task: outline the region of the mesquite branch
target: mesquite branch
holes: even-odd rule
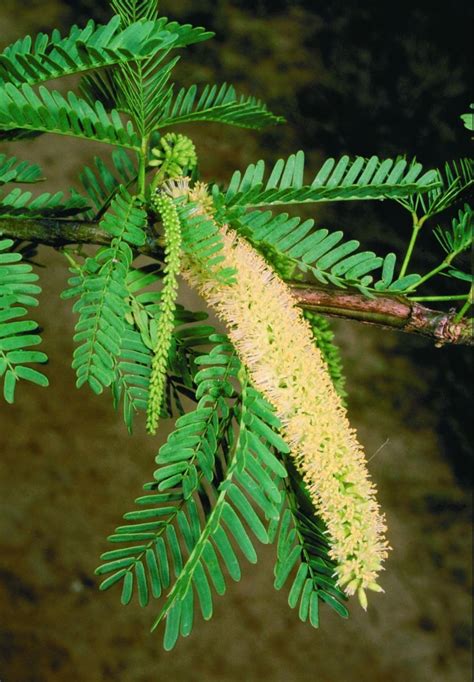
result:
[[[358,292],[342,289],[331,288],[316,284],[290,283],[296,300],[300,306],[326,315],[353,320],[386,328],[423,335],[434,340],[437,346],[448,344],[474,345],[474,335],[472,327],[472,320],[464,319],[457,322],[455,312],[446,312],[433,310],[402,296],[377,295],[373,300]],[[70,244],[94,244],[101,245],[109,243],[110,235],[101,229],[98,223],[72,220],[46,219],[22,219],[2,218],[0,222],[0,234],[17,239],[34,242],[56,248]],[[154,256],[161,252],[155,240],[151,239],[140,251],[145,255]]]
[[[456,322],[456,311],[447,312],[434,310],[401,296],[378,295],[373,299],[369,299],[361,293],[345,290],[324,288],[317,285],[303,286],[298,284],[291,287],[300,306],[331,316],[354,320],[387,328],[424,335],[433,339],[438,347],[447,344],[456,344],[473,345],[474,340],[472,320],[466,319]]]

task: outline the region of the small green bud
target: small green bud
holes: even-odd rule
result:
[[[149,161],[149,166],[161,168],[156,176],[161,182],[167,179],[174,179],[184,175],[186,170],[191,171],[197,166],[197,156],[194,144],[191,139],[181,134],[172,133],[168,133],[160,139],[159,145],[150,151],[155,158]],[[151,187],[155,187],[158,183],[154,181]]]

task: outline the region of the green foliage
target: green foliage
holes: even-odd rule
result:
[[[8,47],[0,55],[0,89],[8,83],[18,86],[24,83],[34,85],[60,77],[108,66],[142,59],[152,54],[158,49],[165,49],[176,40],[176,36],[151,21],[134,22],[121,31],[119,16],[114,16],[107,25],[96,25],[91,19],[83,30],[74,25],[68,37],[63,38],[57,30],[50,36],[39,33],[34,42],[29,35]]]
[[[139,247],[144,245],[147,237],[146,232],[146,225],[147,217],[145,212],[138,204],[137,200],[128,193],[125,188],[121,188],[121,191],[115,196],[110,209],[104,217],[100,224],[104,230],[117,239],[126,241],[131,246],[135,246]],[[115,240],[111,240],[113,245]]]
[[[474,129],[474,113],[470,112],[462,115],[461,116],[462,121],[463,119],[464,125],[468,130],[473,131]],[[474,106],[472,103],[470,107],[470,108],[474,110]]]
[[[41,168],[36,164],[31,164],[26,161],[20,161],[15,157],[8,157],[4,154],[0,154],[0,185],[2,185],[10,182],[21,183],[34,183],[43,180]]]
[[[119,239],[112,247],[87,260],[80,274],[69,280],[73,293],[81,294],[79,300],[74,306],[73,310],[80,315],[75,330],[74,341],[79,344],[74,353],[73,367],[76,371],[78,388],[87,382],[95,393],[101,393],[103,389],[111,384],[115,375],[114,368],[121,349],[122,340],[125,330],[124,316],[128,310],[125,302],[126,292],[124,280],[131,263],[130,247]]]
[[[155,462],[164,466],[155,473],[156,485],[159,492],[178,487],[182,489],[183,498],[187,500],[197,491],[203,478],[210,483],[214,480],[215,460],[217,456],[220,439],[227,428],[229,420],[232,416],[228,401],[235,397],[235,390],[231,381],[237,377],[240,365],[233,349],[225,338],[212,333],[206,340],[214,344],[209,354],[198,356],[196,360],[197,371],[194,376],[196,408],[191,412],[182,416],[176,421],[175,430],[168,438],[167,443],[161,447]],[[166,466],[180,462],[180,471],[170,471]]]
[[[47,132],[93,140],[135,149],[139,148],[140,141],[130,122],[124,126],[117,111],[113,110],[109,116],[100,102],[96,102],[93,107],[70,91],[65,99],[58,91],[49,91],[44,86],[40,86],[37,94],[27,83],[17,87],[8,82],[0,92],[0,130],[22,130],[34,132]]]
[[[144,244],[145,238],[146,213],[136,206],[135,199],[124,191],[115,198],[109,211],[101,222],[101,227],[113,236],[110,246],[102,249],[92,258],[87,259],[83,268],[69,282],[70,288],[66,296],[80,295],[79,299],[74,306],[74,311],[80,314],[74,339],[79,344],[74,353],[73,367],[76,371],[78,388],[87,382],[95,393],[101,393],[104,387],[110,386],[115,378],[115,366],[121,351],[123,338],[126,328],[125,317],[128,311],[126,281],[133,257],[130,246]]]
[[[137,166],[133,162],[125,151],[121,149],[115,149],[112,154],[111,159],[112,171],[101,157],[95,157],[94,160],[95,169],[85,166],[80,174],[80,180],[85,190],[95,205],[98,212],[90,211],[87,218],[97,218],[108,206],[122,184],[126,189],[137,180]]]
[[[120,356],[115,366],[115,375],[112,387],[114,402],[117,409],[122,400],[123,406],[123,415],[124,421],[130,433],[132,432],[134,416],[140,411],[146,411],[148,403],[151,370],[152,352],[144,343],[139,332],[126,325],[122,335],[120,352]]]
[[[132,24],[139,19],[156,20],[158,13],[158,0],[111,0],[110,4],[113,11],[120,16],[125,26]]]
[[[424,281],[440,273],[465,282],[472,282],[473,278],[472,273],[452,267],[452,262],[460,256],[463,252],[472,250],[472,245],[474,241],[474,232],[473,215],[471,207],[466,203],[463,209],[459,211],[457,216],[452,219],[451,225],[451,229],[444,229],[440,226],[434,229],[434,234],[446,255],[440,265],[424,277]]]
[[[277,591],[283,587],[291,576],[288,603],[291,608],[298,608],[299,618],[304,622],[309,621],[314,628],[319,627],[319,613],[321,600],[346,619],[349,615],[344,603],[347,597],[336,587],[334,575],[335,566],[328,553],[329,549],[325,527],[312,513],[305,510],[305,506],[299,503],[292,486],[302,486],[301,480],[296,482],[289,480],[286,498],[289,504],[281,518],[281,523],[278,530],[277,559],[274,570],[275,577],[274,586]],[[304,494],[303,487],[300,494]]]
[[[464,208],[458,212],[457,217],[453,218],[450,230],[443,230],[443,228],[438,226],[435,230],[435,235],[444,250],[452,259],[461,253],[471,248],[474,238],[474,234],[473,213],[471,207],[466,203]]]
[[[167,31],[173,39],[165,49],[155,51],[152,57],[134,65],[122,64],[120,70],[103,78],[94,76],[84,81],[83,88],[94,96],[101,92],[107,102],[130,115],[142,136],[148,135],[155,127],[164,106],[172,94],[172,89],[168,84],[171,72],[180,57],[175,58],[158,68],[159,64],[167,57],[170,47],[179,48],[208,39],[212,34],[199,27],[195,28],[189,25],[181,25],[176,22],[169,22],[165,17],[156,23],[156,28]],[[114,9],[120,16],[124,26],[130,25],[132,19],[155,17],[157,12],[157,3],[145,5],[144,3],[114,2]]]
[[[352,162],[347,155],[336,161],[330,158],[325,162],[310,185],[304,184],[305,157],[302,150],[285,160],[279,158],[265,181],[265,162],[261,160],[249,166],[243,174],[239,171],[235,172],[224,195],[224,204],[229,207],[238,205],[255,207],[276,204],[286,204],[338,200],[377,199],[409,196],[415,192],[425,192],[439,184],[437,173],[430,170],[422,174],[422,165],[418,163],[409,163],[404,159],[380,161],[376,155],[367,160],[362,157],[356,157]],[[214,191],[217,195],[220,191],[215,187]]]
[[[146,411],[149,398],[149,388],[153,353],[160,330],[160,317],[162,292],[156,290],[155,285],[161,281],[164,273],[155,263],[141,268],[133,268],[129,271],[126,282],[129,312],[126,317],[126,326],[122,341],[120,356],[115,369],[115,379],[112,385],[114,404],[117,409],[122,402],[124,421],[131,434],[134,418],[139,411]],[[196,359],[200,353],[199,347],[204,343],[208,343],[209,334],[213,331],[212,327],[194,324],[208,317],[205,313],[193,313],[176,303],[174,314],[174,327],[169,350],[164,400],[159,413],[159,417],[169,417],[176,413],[182,415],[186,413],[181,400],[182,395],[195,401],[194,377],[199,368],[196,364]]]
[[[196,396],[199,401],[195,410],[177,420],[176,428],[155,459],[160,466],[154,474],[155,482],[144,486],[149,492],[136,500],[139,509],[125,515],[126,525],[119,526],[109,540],[114,543],[125,544],[125,548],[107,552],[100,557],[106,562],[97,569],[98,575],[107,575],[101,586],[104,590],[118,583],[122,583],[122,603],[129,603],[135,587],[140,605],[145,606],[151,596],[158,598],[170,587],[173,571],[175,579],[154,626],[165,620],[164,647],[169,650],[174,646],[179,635],[186,636],[191,632],[194,616],[194,598],[198,600],[203,618],[210,619],[213,609],[212,588],[221,596],[226,590],[223,566],[235,581],[241,577],[240,562],[231,542],[236,544],[249,561],[256,562],[256,553],[249,532],[261,542],[269,542],[266,524],[278,521],[282,496],[278,483],[287,473],[273,453],[274,448],[287,453],[288,449],[275,430],[279,424],[270,407],[257,392],[249,387],[232,347],[223,335],[211,335],[209,340],[213,345],[211,351],[196,360],[202,368],[196,375]],[[241,381],[241,392],[236,393],[235,383]],[[265,516],[264,524],[254,506]]]
[[[316,515],[303,481],[295,469],[272,407],[252,386],[229,339],[204,322],[205,312],[190,313],[175,301],[182,262],[224,284],[233,282],[236,272],[223,266],[221,229],[224,225],[249,241],[283,279],[358,290],[370,298],[380,293],[417,297],[417,288],[438,274],[448,275],[471,293],[448,295],[447,300],[463,300],[455,321],[461,320],[472,304],[472,275],[463,269],[461,255],[472,247],[472,210],[466,203],[448,228],[439,226],[433,231],[444,252],[442,261],[422,277],[408,269],[423,222],[462,201],[474,182],[472,159],[455,160],[440,170],[423,171],[421,163],[404,159],[355,158],[327,159],[310,182],[306,181],[304,152],[277,161],[268,171],[262,160],[233,175],[227,187],[214,186],[210,194],[202,182],[193,140],[173,132],[162,135],[160,130],[183,123],[209,121],[256,129],[283,121],[254,96],[238,96],[231,85],[176,88],[171,79],[179,57],[174,51],[211,38],[212,32],[159,17],[157,0],[110,0],[115,16],[105,25],[74,26],[64,38],[58,31],[18,40],[0,55],[0,140],[23,140],[50,133],[113,144],[111,156],[97,158],[79,174],[87,199],[74,191],[37,194],[4,184],[36,183],[44,179],[39,165],[0,153],[0,223],[13,235],[19,222],[49,220],[59,234],[66,218],[81,216],[73,222],[94,221],[111,242],[88,257],[78,248],[65,251],[73,272],[63,298],[77,298],[74,359],[78,388],[87,383],[96,394],[108,387],[130,433],[137,414],[146,410],[148,431],[155,432],[158,417],[177,417],[174,430],[156,455],[157,471],[133,509],[109,539],[117,547],[102,555],[102,590],[121,584],[121,603],[128,604],[136,591],[140,605],[164,597],[154,627],[165,621],[164,647],[171,650],[180,636],[190,635],[198,607],[206,620],[212,616],[214,595],[226,593],[226,572],[234,581],[241,578],[241,555],[256,562],[255,539],[263,543],[276,541],[275,588],[290,584],[288,601],[302,619],[318,627],[321,601],[346,618],[345,597],[335,585],[336,567],[330,558],[326,530]],[[40,291],[30,264],[35,245],[0,239],[0,372],[5,400],[12,402],[17,381],[24,380],[47,386],[46,376],[29,365],[46,362],[46,355],[30,349],[41,342],[36,322],[21,320]],[[394,199],[411,212],[413,231],[400,267],[398,253],[380,255],[362,248],[359,241],[269,207],[319,202]],[[306,315],[340,397],[346,397],[340,356],[327,320],[309,311]],[[81,73],[80,96],[71,91],[63,95],[42,85],[48,80]],[[153,263],[137,264],[137,256],[152,255]],[[472,114],[464,114],[463,121],[472,130]]]
[[[431,189],[425,194],[416,193],[412,196],[399,199],[399,203],[410,211],[422,216],[426,219],[442,212],[458,201],[460,197],[472,188],[474,184],[474,159],[463,158],[457,161],[453,161],[445,164],[444,169],[438,171],[438,175],[441,182],[439,186]]]
[[[71,198],[63,200],[64,195],[63,192],[57,192],[53,194],[47,192],[33,197],[32,193],[28,191],[23,191],[18,188],[15,188],[6,194],[0,194],[0,217],[30,218],[39,217],[69,217],[75,215],[84,213],[88,207],[87,200],[75,191],[71,189]]]
[[[471,190],[474,183],[474,159],[462,159],[457,162],[445,163],[444,172],[439,172],[441,185],[429,192],[424,196],[417,194],[408,198],[399,200],[402,205],[411,212],[412,220],[412,232],[400,273],[402,280],[405,275],[416,245],[419,234],[426,221],[449,208],[460,201],[461,196]],[[451,260],[464,250],[464,247],[447,255],[440,264],[431,271],[412,283],[406,290],[413,291],[419,286],[439,273],[444,271],[446,267],[450,265]],[[464,275],[453,269],[449,274],[459,279],[464,279]],[[434,232],[438,240],[443,232],[438,229]],[[469,308],[469,302],[462,309],[462,316]],[[469,246],[469,225],[467,225],[467,246]],[[441,236],[441,243],[446,245],[446,237]],[[459,233],[455,239],[460,238]],[[461,233],[464,228],[460,228]]]
[[[473,131],[474,129],[474,113],[472,113],[472,110],[474,110],[474,105],[472,102],[470,106],[471,112],[461,115],[460,119],[461,118],[464,124],[464,125],[468,130]]]
[[[194,27],[188,24],[181,24],[175,21],[170,21],[165,17],[157,18],[157,2],[152,1],[148,3],[131,1],[113,0],[112,5],[115,12],[121,17],[123,25],[128,26],[141,19],[148,20],[153,20],[157,19],[155,26],[155,30],[165,31],[171,33],[175,38],[173,45],[174,48],[181,48],[210,39],[215,34],[200,27]]]
[[[114,89],[118,96],[117,105],[120,110],[128,114],[132,119],[141,136],[149,135],[155,128],[165,101],[169,96],[168,85],[172,71],[178,60],[178,56],[166,63],[158,70],[157,66],[167,55],[167,51],[157,57],[135,66],[123,65],[121,71],[116,74],[112,87],[105,88],[110,98]],[[102,88],[106,84],[102,83]]]
[[[246,128],[260,128],[269,124],[281,123],[285,120],[272,114],[263,103],[253,97],[237,96],[234,87],[225,83],[220,86],[206,86],[198,98],[198,89],[196,85],[181,89],[174,100],[169,99],[156,125],[157,129],[182,123],[197,121],[210,121],[224,123]]]
[[[234,273],[232,269],[219,267],[223,260],[222,249],[222,241],[220,237],[218,224],[200,208],[196,202],[185,203],[176,201],[177,209],[182,227],[183,243],[183,250],[196,264],[209,270],[213,270],[216,276],[223,281],[231,281]]]
[[[245,235],[250,234],[253,243],[260,247],[270,246],[274,252],[285,258],[286,277],[290,280],[296,270],[310,274],[321,283],[342,287],[351,285],[368,294],[369,288],[379,291],[403,291],[421,278],[419,274],[411,274],[399,279],[395,277],[396,255],[391,253],[383,258],[370,251],[359,250],[360,242],[354,239],[346,241],[342,230],[331,232],[325,228],[313,229],[315,221],[311,219],[303,221],[297,217],[291,217],[286,213],[274,215],[271,211],[252,211],[248,212],[233,210],[232,217],[234,226]]]
[[[35,283],[39,277],[32,272],[32,266],[23,262],[21,253],[10,250],[14,243],[12,239],[0,239],[0,377],[3,381],[3,396],[8,403],[13,403],[17,381],[28,381],[44,387],[48,386],[48,380],[43,373],[29,366],[30,364],[45,363],[48,357],[42,352],[29,349],[41,343],[37,322],[28,320],[20,320],[27,312],[26,306],[37,306],[36,296],[42,291]]]

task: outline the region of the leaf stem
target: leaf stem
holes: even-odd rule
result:
[[[414,247],[416,243],[419,233],[422,227],[428,216],[426,214],[419,219],[417,215],[414,211],[412,214],[412,233],[411,237],[400,272],[399,277],[403,277],[406,273],[407,269],[413,253]]]
[[[114,199],[116,197],[117,193],[120,189],[120,184],[111,192],[105,201],[100,209],[94,217],[94,221],[100,221],[103,216],[107,211],[111,203]],[[137,176],[133,176],[129,182],[123,186],[127,191],[133,183],[137,181]]]
[[[464,300],[468,298],[470,294],[464,294],[460,295],[453,295],[431,296],[424,296],[410,297],[410,301],[449,301]]]
[[[438,274],[443,270],[450,266],[452,262],[465,248],[459,248],[449,253],[439,265],[427,273],[411,286],[404,291],[405,294],[415,290],[422,284],[433,277]]]
[[[446,258],[440,265],[433,269],[423,276],[416,282],[404,291],[404,293],[408,293],[416,290],[419,286],[439,273],[443,270],[450,265],[451,259]]]
[[[474,299],[474,284],[472,284],[466,301],[460,310],[457,314],[455,318],[455,322],[459,322],[464,316],[469,309],[473,305]]]
[[[148,151],[149,139],[149,134],[142,135],[141,145],[140,149],[138,153],[139,160],[138,179],[138,194],[140,199],[145,200],[146,182],[146,171]]]

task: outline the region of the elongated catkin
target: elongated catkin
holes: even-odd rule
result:
[[[367,606],[366,589],[381,590],[377,583],[377,576],[387,555],[388,545],[384,536],[386,525],[375,497],[375,487],[369,478],[364,453],[333,385],[320,352],[314,345],[309,326],[296,306],[288,287],[270,268],[262,257],[244,240],[225,228],[221,228],[224,259],[222,266],[235,268],[236,275],[233,283],[222,284],[202,267],[196,267],[189,261],[185,262],[184,277],[195,287],[228,327],[229,335],[248,371],[254,385],[274,406],[283,426],[283,433],[306,483],[316,509],[326,524],[330,536],[331,556],[336,561],[338,583],[348,595],[357,593],[363,608]]]

